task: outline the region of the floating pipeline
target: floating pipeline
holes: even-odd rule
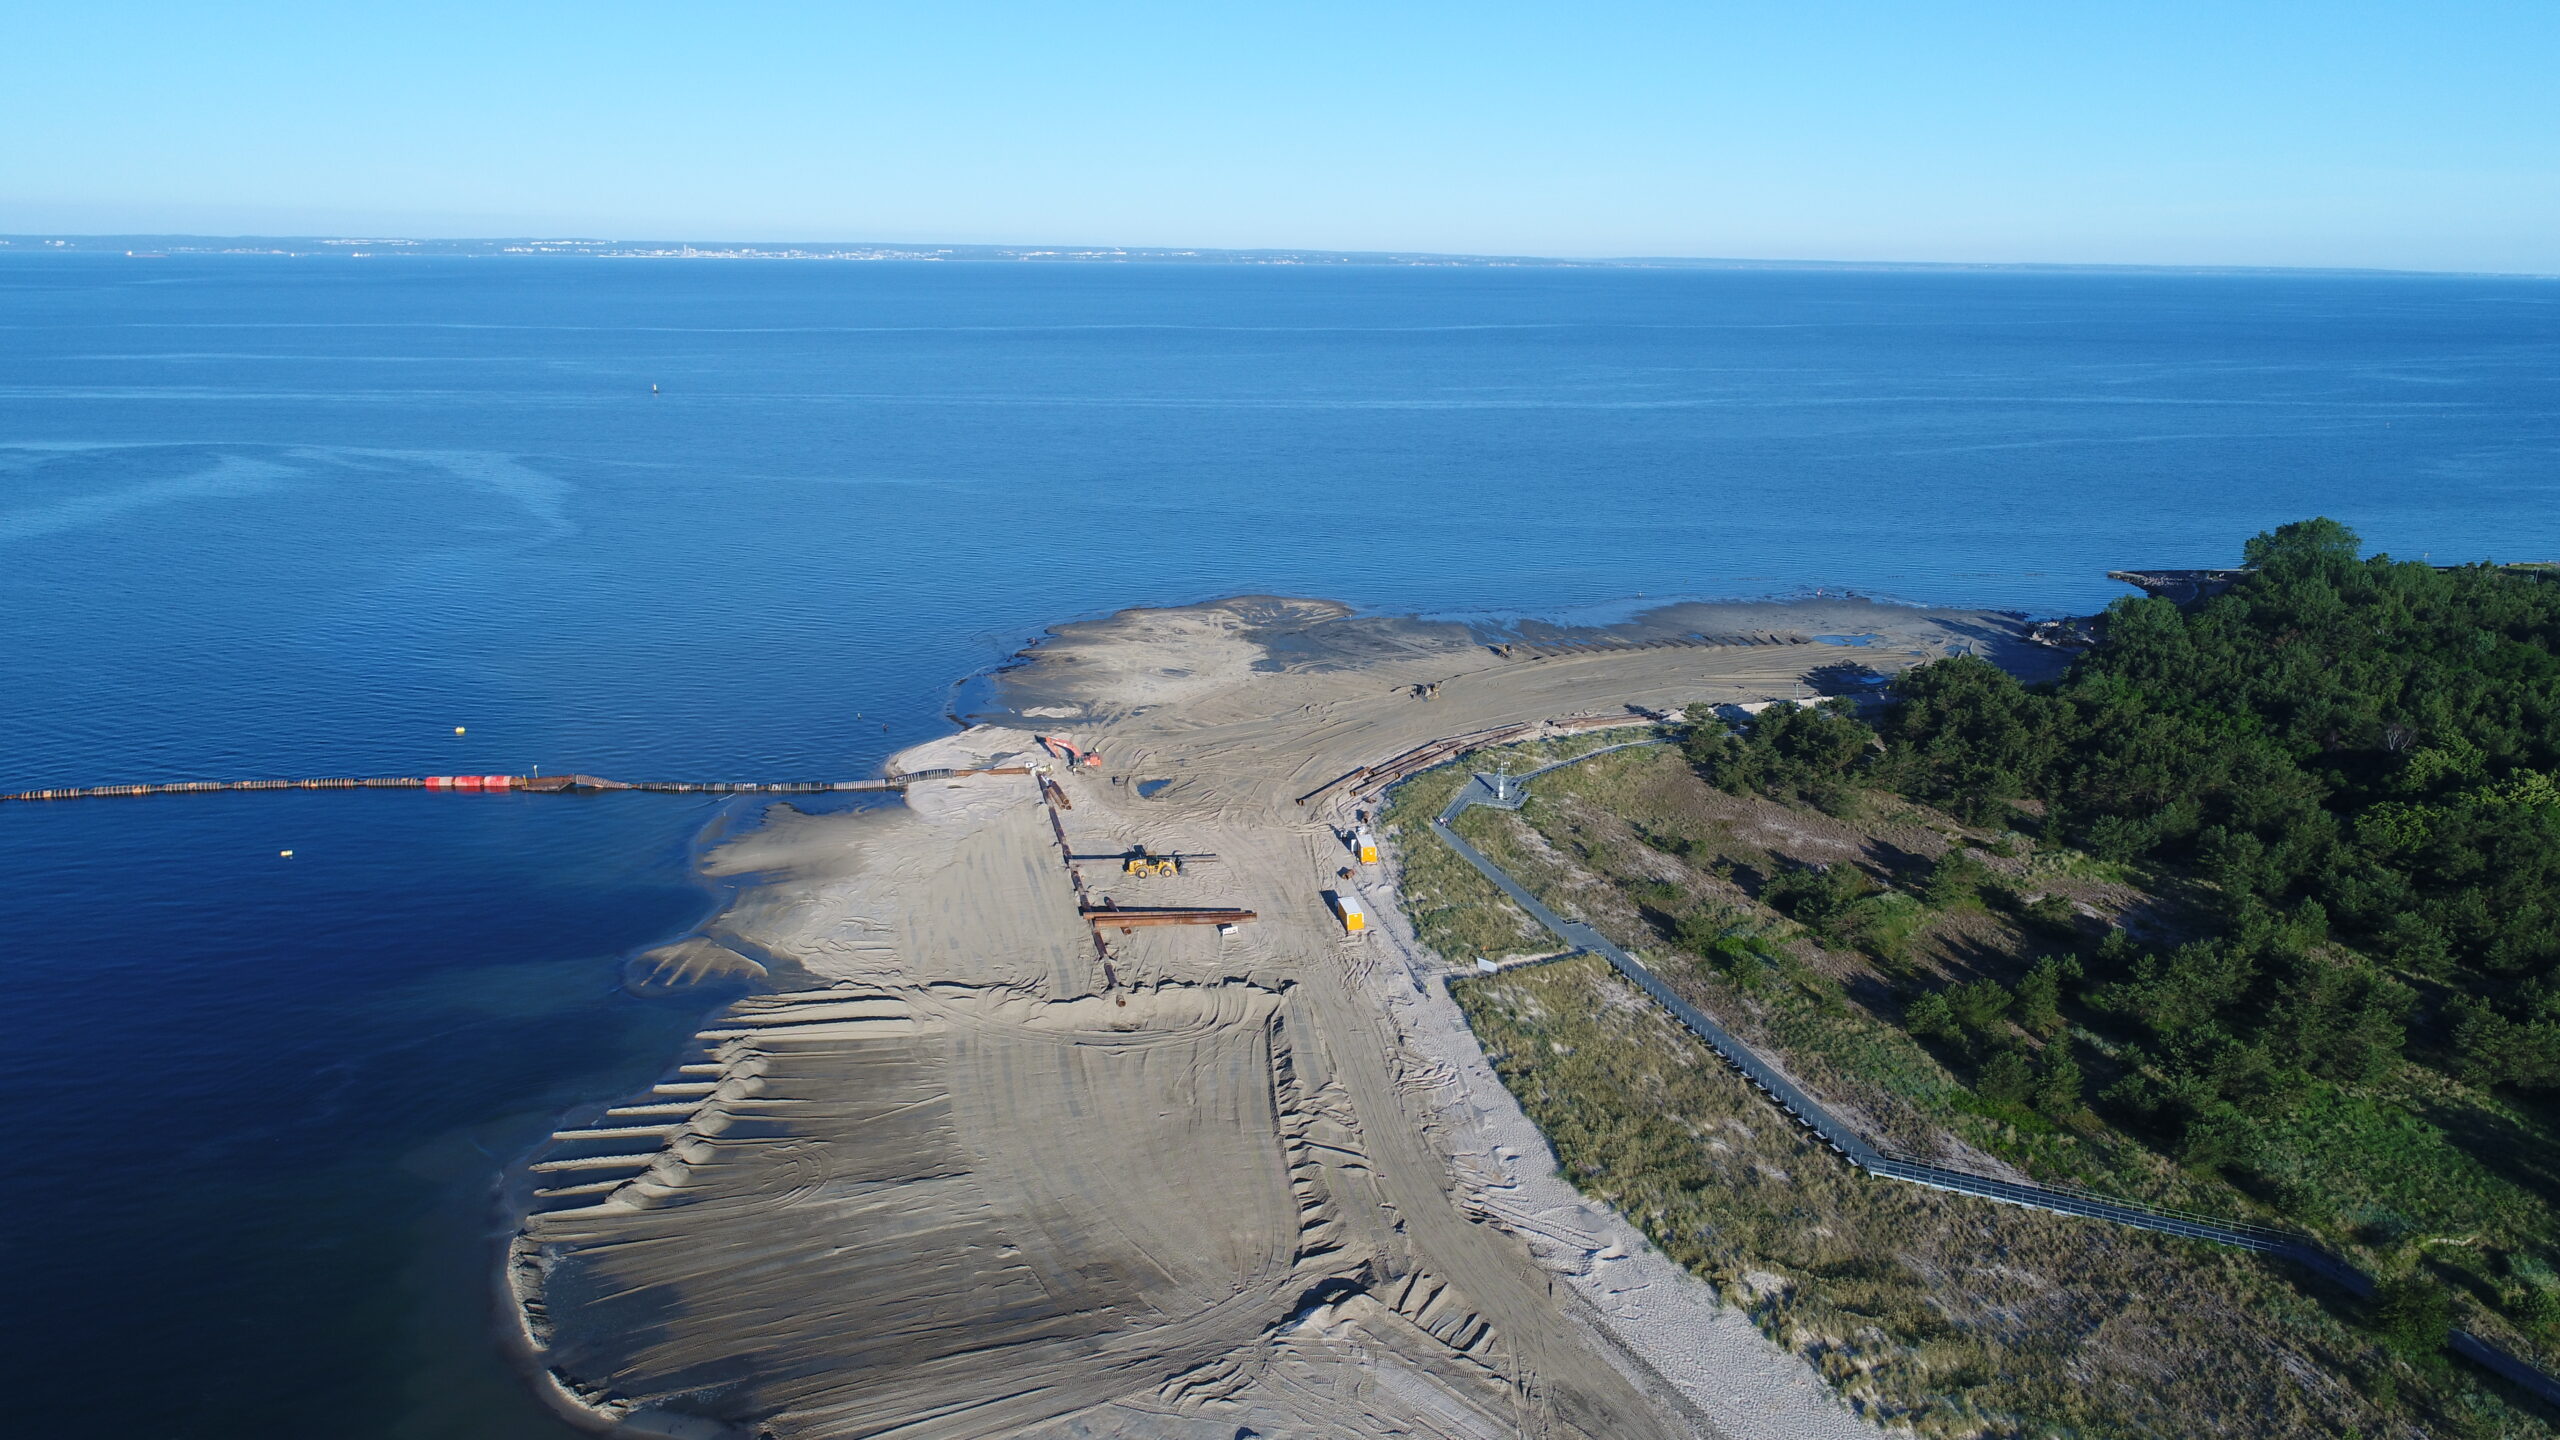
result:
[[[979,775],[1030,775],[1027,765],[970,769],[931,769],[871,780],[795,782],[624,782],[583,774],[543,776],[476,775],[185,782],[50,788],[0,794],[0,802],[59,800],[244,791],[363,789],[416,789],[483,792],[520,791],[549,794],[636,791],[659,793],[764,793],[797,794],[850,791],[898,791],[917,783]]]

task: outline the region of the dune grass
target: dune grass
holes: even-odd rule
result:
[[[1806,1357],[1865,1415],[1923,1436],[2128,1437],[2414,1435],[2413,1423],[2444,1433],[2515,1434],[2518,1418],[2439,1367],[2430,1371],[2396,1358],[2250,1259],[2230,1251],[1878,1181],[1853,1171],[1805,1138],[1691,1037],[1673,1027],[1599,959],[1587,958],[1457,982],[1452,989],[1504,1080],[1555,1148],[1561,1169],[1580,1189],[1623,1212],[1674,1260],[1710,1280],[1777,1342]]]

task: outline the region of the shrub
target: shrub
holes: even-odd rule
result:
[[[2072,1058],[2067,1044],[2057,1043],[2047,1047],[2044,1064],[2035,1081],[2033,1103],[2036,1109],[2053,1118],[2060,1119],[2078,1114],[2083,1108],[2083,1071]]]
[[[2560,1293],[2546,1286],[2525,1286],[2510,1296],[2505,1307],[2510,1317],[2526,1330],[2549,1330],[2560,1325]]]
[[[2438,1354],[2446,1343],[2451,1325],[2450,1297],[2438,1286],[2415,1274],[2382,1283],[2369,1309],[2371,1328],[2386,1346],[2407,1358],[2418,1359]]]
[[[2018,914],[2031,928],[2065,939],[2076,939],[2079,933],[2081,918],[2076,908],[2068,898],[2056,893],[2047,893],[2030,900],[2020,899],[2016,906]]]
[[[1960,1037],[1962,1032],[1945,995],[1937,991],[1918,996],[1906,1006],[1904,1021],[1906,1028],[1913,1034],[1925,1039],[1953,1040]]]
[[[1685,949],[1729,972],[1744,962],[1765,963],[1768,959],[1768,947],[1764,940],[1727,914],[1700,912],[1683,918],[1676,928],[1676,940]]]
[[[2455,1074],[2483,1085],[2507,1084],[2530,1089],[2560,1088],[2560,1024],[2546,1020],[2523,1024],[2507,1018],[2485,1003],[2466,995],[2453,1000],[2445,1016],[2451,1023]]]
[[[1764,886],[1760,898],[1774,909],[1819,932],[1836,933],[1851,906],[1875,891],[1872,881],[1854,865],[1837,864],[1825,867],[1782,870]]]
[[[2012,1001],[2010,993],[1996,981],[1986,978],[1954,986],[1946,992],[1947,1002],[1954,1017],[1964,1028],[1977,1034],[1989,1033],[2003,1021],[2009,1012]]]
[[[2060,1004],[2064,982],[2081,978],[2082,968],[2077,960],[2049,957],[2038,963],[2018,984],[2015,1002],[2015,1018],[2021,1027],[2040,1037],[2052,1036],[2064,1025]]]
[[[1990,870],[1967,848],[1956,846],[1941,855],[1933,865],[1923,887],[1923,898],[1934,907],[1944,908],[1975,901],[1991,876]]]
[[[1984,1098],[2006,1104],[2023,1105],[2036,1093],[2037,1079],[2032,1063],[2018,1049],[2006,1048],[1996,1053],[1983,1068],[1977,1080],[1976,1089]]]
[[[2202,1169],[2243,1167],[2255,1159],[2260,1148],[2255,1127],[2236,1107],[2226,1103],[2215,1103],[2193,1117],[2185,1127],[2178,1157],[2186,1164]]]

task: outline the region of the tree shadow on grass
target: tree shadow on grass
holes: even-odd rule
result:
[[[1896,885],[1908,886],[1925,878],[1935,865],[1934,859],[1880,838],[1868,837],[1862,847],[1863,855],[1869,866],[1882,873],[1881,877]]]
[[[2544,1200],[2560,1193],[2560,1140],[2546,1129],[2521,1123],[2486,1107],[2420,1099],[2409,1102],[2418,1117],[2441,1130],[2451,1143],[2495,1175]],[[2545,1236],[2546,1242],[2559,1237]]]

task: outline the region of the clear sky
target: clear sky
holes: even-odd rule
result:
[[[0,231],[493,235],[1395,249],[1501,253],[2395,267],[2560,272],[2560,1],[2196,0],[1499,4],[780,3],[174,4],[0,0]]]

